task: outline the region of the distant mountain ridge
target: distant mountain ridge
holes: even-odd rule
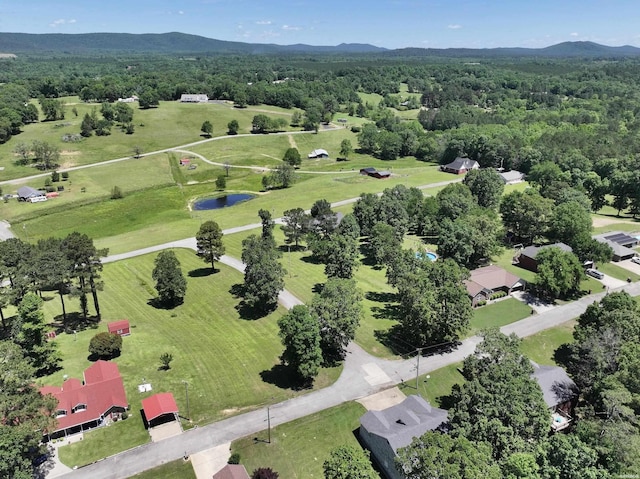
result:
[[[363,53],[382,52],[387,50],[367,44],[342,44],[335,46],[317,46],[301,44],[290,45],[258,44],[218,40],[195,35],[174,32],[159,34],[96,33],[82,34],[44,34],[0,33],[0,53],[55,53],[84,54],[106,52],[135,53],[188,53],[195,54],[214,53],[257,54],[299,52],[318,53]]]
[[[390,50],[368,44],[352,43],[333,46],[318,46],[303,44],[286,45],[246,43],[220,40],[176,32],[157,34],[100,33],[78,34],[42,34],[0,33],[0,53],[13,54],[44,54],[49,53],[81,55],[108,53],[209,54],[266,54],[291,53],[360,54],[375,53],[393,57],[411,56],[424,57],[495,58],[508,57],[589,58],[607,58],[640,57],[640,48],[628,45],[615,47],[585,41],[565,42],[543,48],[488,48],[484,49],[458,48],[435,49],[431,48],[407,48]]]

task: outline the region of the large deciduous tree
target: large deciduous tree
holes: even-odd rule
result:
[[[310,384],[317,375],[322,362],[322,351],[320,347],[320,325],[311,315],[308,308],[303,305],[295,305],[288,313],[278,320],[279,334],[285,349],[281,356],[281,361],[293,369],[304,386]]]
[[[327,281],[320,292],[314,296],[310,309],[312,315],[318,322],[320,326],[321,344],[324,362],[329,365],[344,359],[347,344],[355,337],[355,333],[362,315],[362,294],[357,288],[354,280],[334,278]]]
[[[592,220],[590,212],[584,208],[581,204],[575,201],[571,201],[561,204],[555,207],[550,219],[548,236],[551,241],[558,242],[562,242],[572,246],[576,244],[578,239],[582,238],[589,237],[592,229]]]
[[[331,450],[329,457],[323,462],[324,479],[377,479],[379,476],[372,467],[369,457],[369,452],[359,447],[348,445],[341,445]]]
[[[34,384],[34,369],[19,347],[8,341],[0,341],[0,411],[0,445],[0,477],[15,479],[33,479],[33,460],[45,450],[41,443],[42,434],[54,429],[55,421],[53,414],[58,403],[52,396],[43,396]]]
[[[411,444],[398,450],[396,465],[406,479],[466,479],[470,478],[501,479],[502,475],[499,467],[492,457],[490,444],[480,442],[473,442],[463,437],[456,437],[436,431],[430,431],[418,438],[414,438]]]
[[[327,240],[325,246],[325,255],[324,259],[325,265],[325,274],[330,278],[340,278],[347,279],[352,278],[359,265],[359,259],[358,244],[357,240],[349,236],[336,233]]]
[[[498,207],[502,195],[504,190],[504,183],[499,174],[493,168],[485,168],[468,171],[462,183],[468,186],[472,194],[480,207],[494,209]]]
[[[283,157],[283,162],[284,162],[294,167],[300,166],[301,162],[301,156],[297,148],[292,147],[287,149]]]
[[[585,277],[583,267],[575,254],[556,247],[543,248],[537,255],[536,259],[538,266],[538,270],[535,282],[537,289],[543,294],[553,299],[558,298],[566,297],[579,291],[580,287],[580,283]]]
[[[552,200],[542,197],[536,190],[528,189],[523,192],[519,191],[514,191],[505,195],[502,199],[500,206],[500,211],[505,229],[511,232],[524,243],[528,245],[534,242],[535,238],[545,235],[547,230],[554,206]]]
[[[210,220],[203,223],[200,227],[196,235],[196,242],[197,252],[196,254],[206,262],[211,264],[212,271],[215,271],[215,261],[218,261],[225,252],[225,247],[222,240],[223,234],[221,229],[215,221]]]
[[[520,340],[515,335],[505,336],[495,329],[484,332],[484,340],[477,346],[474,354],[465,358],[463,371],[466,381],[462,386],[455,385],[452,394],[454,405],[450,412],[450,419],[453,437],[464,437],[472,441],[489,443],[492,447],[492,456],[497,460],[505,459],[515,452],[533,452],[537,446],[548,434],[550,421],[549,413],[540,388],[531,376],[533,368],[530,362],[520,351]]]
[[[285,211],[284,210],[283,219],[284,223],[281,228],[285,236],[285,242],[288,244],[294,243],[296,248],[298,248],[300,240],[306,235],[309,229],[309,222],[310,220],[309,215],[306,214],[302,208],[295,208]]]
[[[187,287],[187,283],[182,273],[180,262],[172,250],[162,250],[154,260],[155,266],[152,273],[152,278],[156,283],[155,288],[157,292],[160,303],[167,307],[173,307],[183,302]]]
[[[242,242],[242,260],[245,264],[244,285],[244,302],[250,308],[265,312],[275,309],[280,291],[284,290],[284,270],[279,261],[280,254],[271,238],[263,238],[252,234]]]

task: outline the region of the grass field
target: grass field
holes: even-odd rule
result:
[[[470,323],[470,327],[469,336],[474,335],[483,329],[495,327],[499,328],[505,325],[524,319],[530,315],[531,309],[524,303],[514,298],[508,298],[474,309],[473,317]]]
[[[540,364],[547,365],[557,365],[554,359],[554,351],[563,344],[573,342],[573,330],[576,323],[575,319],[556,327],[541,332],[529,337],[523,339],[521,346],[521,351],[530,359]]]
[[[78,143],[64,143],[61,139],[65,133],[79,133],[81,123],[85,113],[90,113],[93,108],[100,110],[100,105],[83,103],[76,97],[60,98],[67,103],[66,119],[57,121],[36,123],[24,126],[21,134],[15,136],[8,142],[0,146],[0,166],[4,166],[3,179],[11,179],[38,173],[33,168],[15,165],[13,151],[18,143],[30,144],[34,140],[47,141],[61,150],[60,168],[65,168],[118,158],[131,156],[134,146],[139,146],[143,153],[190,143],[202,140],[200,128],[205,119],[213,124],[213,136],[222,136],[227,134],[227,123],[234,118],[240,125],[239,133],[249,133],[254,115],[263,114],[289,117],[293,111],[262,105],[239,110],[229,105],[213,104],[189,104],[177,102],[161,102],[158,108],[142,110],[133,104],[134,113],[133,122],[135,129],[134,134],[128,135],[114,127],[111,135],[102,137],[93,136]],[[77,118],[71,111],[74,106],[78,112]]]
[[[122,355],[115,359],[122,375],[131,409],[131,417],[110,427],[86,434],[85,441],[61,448],[61,456],[68,465],[81,465],[148,440],[139,413],[141,399],[156,392],[172,391],[183,417],[187,416],[183,380],[189,383],[190,414],[194,424],[204,424],[273,402],[278,402],[305,392],[292,390],[286,376],[277,367],[282,346],[278,337],[276,320],[284,313],[281,309],[259,320],[242,320],[235,308],[239,300],[228,293],[233,285],[242,282],[242,274],[222,265],[216,274],[209,275],[205,264],[190,251],[177,249],[176,253],[188,278],[188,289],[184,304],[172,310],[157,309],[147,303],[153,296],[151,276],[154,254],[105,265],[104,274],[105,290],[100,295],[104,322],[127,317],[132,323],[132,334],[124,339]],[[64,375],[82,378],[82,371],[92,363],[87,360],[89,339],[97,332],[107,330],[103,323],[96,329],[78,330],[77,334],[59,334],[56,341],[63,356],[62,370],[40,380],[41,384],[62,385]],[[326,387],[338,377],[341,368],[323,369],[315,384],[316,388]],[[53,299],[45,303],[45,315],[51,319],[59,314],[59,300]],[[174,358],[169,371],[159,370],[159,356],[164,352],[172,353]],[[136,390],[143,378],[152,384],[153,392],[141,394]],[[67,304],[72,311],[75,304]]]
[[[136,475],[131,477],[130,479],[196,479],[196,476],[192,466],[191,462],[180,459],[176,461],[170,462],[163,465]]]
[[[640,280],[640,275],[639,275],[619,266],[614,263],[606,263],[602,264],[598,264],[598,269],[604,273],[615,278],[620,280],[625,281],[629,278],[634,282]]]
[[[366,412],[365,408],[356,402],[351,402],[272,428],[271,435],[271,443],[266,442],[267,432],[263,431],[257,434],[261,441],[254,441],[255,435],[232,442],[231,451],[240,454],[240,461],[246,468],[249,474],[258,467],[271,467],[282,478],[292,479],[323,478],[322,465],[333,448],[345,444],[360,447],[354,434],[359,425],[359,417]]]

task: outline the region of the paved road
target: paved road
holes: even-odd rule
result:
[[[71,479],[119,479],[133,475],[167,462],[179,459],[185,454],[190,455],[264,430],[268,410],[272,425],[276,426],[352,400],[364,397],[415,377],[461,361],[474,351],[481,338],[474,336],[464,340],[458,348],[451,352],[422,358],[418,372],[416,359],[400,360],[384,360],[370,355],[353,342],[349,346],[342,374],[334,384],[324,389],[277,404],[223,420],[212,424],[187,431],[180,435],[155,443],[150,443],[124,452],[59,477]],[[500,330],[506,334],[514,333],[521,338],[561,324],[582,314],[593,301],[601,299],[605,293],[601,292],[505,326]],[[152,252],[171,247],[182,247],[195,249],[195,240],[191,238],[104,258],[105,263]],[[289,308],[302,302],[286,291],[280,295],[280,302]],[[239,260],[224,255],[221,262],[242,271],[245,267]],[[640,283],[632,283],[615,290],[627,290],[632,296],[640,295]],[[249,224],[246,228],[260,226]]]

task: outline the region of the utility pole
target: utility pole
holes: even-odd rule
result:
[[[185,386],[185,390],[187,409],[187,417],[190,422],[191,422],[190,413],[189,399],[188,392],[188,382],[184,380],[181,382],[183,382]]]
[[[271,441],[271,436],[270,417],[270,406],[267,406],[267,413],[268,431],[268,442],[270,445]]]
[[[416,390],[418,393],[419,395],[419,388],[418,390],[419,384],[419,379],[418,381],[419,373],[419,365],[420,361],[421,351],[422,350],[418,349],[417,359],[416,372]]]

